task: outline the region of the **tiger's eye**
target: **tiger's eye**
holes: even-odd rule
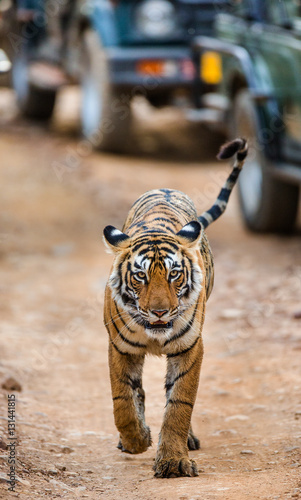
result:
[[[170,277],[174,278],[178,276],[179,275],[179,271],[177,270],[174,270],[170,271]]]
[[[136,276],[136,277],[140,279],[145,279],[146,275],[144,272],[140,271],[134,275]]]

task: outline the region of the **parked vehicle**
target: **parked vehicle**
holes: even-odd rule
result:
[[[179,95],[194,106],[198,106],[200,90],[196,88],[195,68],[191,55],[191,41],[197,35],[212,36],[214,18],[217,13],[229,7],[231,2],[223,0],[122,0],[118,1],[94,0],[79,2],[68,0],[67,5],[68,15],[64,14],[65,24],[62,56],[60,63],[69,80],[80,84],[82,89],[82,104],[81,121],[83,134],[95,146],[102,149],[121,150],[128,139],[131,122],[131,99],[138,94],[144,95],[152,105],[159,107],[174,103]],[[52,114],[59,86],[48,85],[47,81],[42,83],[35,77],[36,72],[31,69],[32,62],[39,59],[51,37],[47,37],[47,25],[37,29],[35,18],[18,28],[25,34],[29,27],[35,35],[25,38],[21,49],[15,56],[13,62],[13,81],[21,111],[27,116],[34,118],[49,119]],[[217,56],[207,59],[202,86],[206,92],[212,90],[221,77],[215,66],[221,66]],[[31,0],[31,4],[37,1],[37,13],[43,4],[38,0]]]
[[[246,225],[253,231],[266,232],[288,232],[293,229],[297,215],[301,176],[301,88],[300,84],[301,66],[301,10],[300,3],[293,0],[280,1],[276,0],[243,0],[232,3],[232,9],[216,17],[216,39],[205,37],[197,37],[194,42],[194,53],[198,65],[208,50],[218,54],[222,59],[222,79],[214,96],[203,95],[203,113],[213,102],[217,111],[216,125],[225,125],[230,137],[240,135],[248,137],[251,144],[250,154],[239,180],[240,205]]]

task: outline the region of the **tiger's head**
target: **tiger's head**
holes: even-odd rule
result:
[[[200,241],[202,237],[202,225],[197,221],[192,221],[184,226],[176,235],[155,230],[134,236],[129,236],[112,226],[107,226],[104,230],[104,241],[109,250],[115,254],[115,258],[109,284],[114,299],[133,319],[137,323],[144,328],[149,337],[155,338],[160,333],[166,333],[174,328],[175,322],[181,318],[185,311],[195,304],[202,287],[203,275],[200,265]]]

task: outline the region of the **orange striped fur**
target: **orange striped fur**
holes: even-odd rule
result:
[[[196,463],[188,457],[188,449],[199,449],[199,441],[194,435],[190,424],[192,412],[196,397],[203,354],[202,330],[204,321],[206,304],[213,286],[214,272],[212,255],[204,227],[222,213],[225,208],[221,201],[225,195],[229,196],[236,181],[233,176],[239,173],[246,154],[246,142],[240,139],[227,145],[222,152],[226,157],[230,150],[237,154],[237,160],[231,175],[231,185],[226,183],[213,208],[198,218],[193,202],[185,194],[175,190],[161,189],[147,192],[135,202],[129,213],[122,232],[109,225],[104,229],[105,244],[116,255],[105,294],[104,320],[109,336],[109,361],[115,423],[120,433],[119,449],[128,453],[141,453],[151,445],[151,434],[144,417],[144,391],[142,387],[142,373],[145,354],[167,355],[166,392],[166,407],[160,434],[154,469],[156,477],[186,476],[198,476]]]

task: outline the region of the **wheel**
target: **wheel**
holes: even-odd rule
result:
[[[12,81],[13,87],[16,93],[18,106],[23,115],[28,118],[40,120],[49,120],[53,113],[56,97],[56,91],[52,90],[39,88],[29,81],[29,61],[25,51],[24,51],[14,59],[12,67]]]
[[[83,57],[81,81],[82,94],[81,121],[83,135],[91,142],[93,146],[100,150],[105,150],[115,152],[122,152],[126,151],[130,140],[131,118],[131,108],[129,96],[124,94],[120,95],[114,88],[110,80],[109,68],[105,51],[97,34],[92,29],[88,29],[83,33],[82,46],[82,55]]]
[[[239,178],[239,200],[244,222],[249,229],[256,232],[272,232],[287,233],[293,230],[298,210],[299,187],[276,179],[273,175],[272,165],[265,155],[263,143],[260,139],[260,128],[259,119],[254,104],[248,91],[245,89],[238,92],[234,100],[233,125],[235,136],[247,137],[249,144],[249,154]]]

